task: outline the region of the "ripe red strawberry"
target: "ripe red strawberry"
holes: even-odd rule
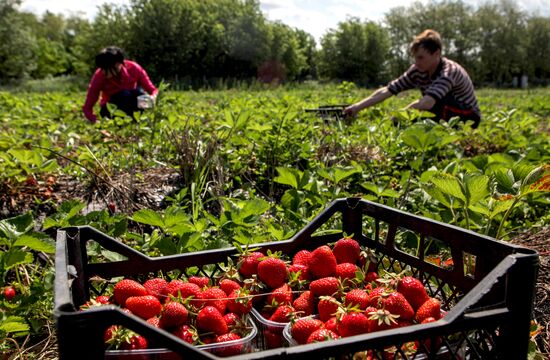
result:
[[[165,279],[161,278],[154,278],[146,281],[143,285],[146,289],[149,295],[151,295],[155,296],[160,300],[164,301],[165,298],[167,294],[166,292],[168,283]]]
[[[235,313],[240,315],[247,314],[251,311],[252,307],[252,302],[248,290],[239,288],[235,290],[228,296],[229,300],[227,302],[227,308],[230,312]]]
[[[243,345],[240,341],[235,344],[224,346],[217,347],[215,352],[217,356],[224,357],[238,355],[243,353]],[[228,333],[221,335],[217,336],[215,340],[216,343],[222,343],[230,341],[240,340],[242,337],[235,333]]]
[[[307,344],[326,341],[338,339],[340,336],[334,332],[330,330],[325,328],[320,328],[322,329],[315,330],[308,338],[306,342]]]
[[[382,298],[383,308],[391,313],[391,314],[398,315],[400,320],[411,320],[415,317],[415,312],[404,296],[398,292],[393,292],[388,295]]]
[[[273,290],[268,296],[266,300],[266,304],[274,306],[286,304],[288,305],[292,303],[293,299],[293,295],[292,290],[288,284],[283,284],[283,285]]]
[[[295,299],[292,305],[296,311],[300,313],[301,316],[305,316],[312,315],[315,309],[315,303],[313,294],[309,291],[304,291],[299,297]]]
[[[429,298],[425,303],[420,306],[416,312],[415,318],[417,322],[421,323],[427,318],[432,317],[436,320],[439,320],[441,317],[441,305],[439,300],[434,298]]]
[[[252,252],[240,258],[239,263],[238,261],[239,273],[245,278],[250,278],[257,273],[258,263],[259,265],[259,259],[265,256],[262,252]]]
[[[334,255],[338,263],[344,263],[346,262],[355,264],[359,260],[361,251],[359,243],[357,241],[350,238],[342,238],[335,243],[333,250]]]
[[[369,329],[368,318],[361,312],[349,312],[344,314],[340,320],[338,326],[338,333],[343,337],[347,337],[367,333]]]
[[[362,310],[366,309],[369,303],[369,295],[365,290],[361,289],[353,289],[346,293],[344,304],[347,306],[355,306]]]
[[[311,292],[317,297],[322,296],[332,296],[338,292],[340,283],[339,280],[334,277],[323,277],[325,278],[320,278],[311,282],[309,287]]]
[[[140,335],[135,334],[131,336],[128,339],[120,345],[120,349],[123,350],[129,350],[146,349],[148,345],[147,340],[143,337]]]
[[[379,277],[377,272],[373,271],[367,272],[364,279],[364,283],[370,285],[369,283],[375,282]]]
[[[132,296],[142,296],[147,295],[147,291],[145,287],[139,283],[133,280],[129,279],[123,279],[116,284],[113,291],[114,298],[117,304],[124,307],[125,305],[126,299]]]
[[[319,247],[312,252],[309,264],[309,270],[312,277],[317,279],[325,277],[334,276],[336,273],[336,269],[337,261],[331,249],[326,245],[324,245]]]
[[[212,332],[217,335],[222,335],[228,333],[228,327],[226,322],[223,316],[216,307],[210,306],[206,306],[200,310],[197,316],[196,321],[197,328],[199,331]]]
[[[229,312],[224,315],[224,318],[228,327],[230,330],[238,324],[240,320],[239,315],[233,312]]]
[[[279,306],[271,316],[269,320],[274,322],[285,323],[290,321],[291,317],[295,310],[292,306],[286,305],[282,305],[284,306]]]
[[[99,295],[101,296],[97,296],[95,300],[99,303],[102,304],[107,305],[105,304],[110,304],[110,297],[105,295]]]
[[[385,287],[380,286],[372,290],[369,294],[370,300],[369,298],[369,303],[368,305],[373,307],[378,308],[382,305],[382,301],[383,295],[389,292]]]
[[[235,281],[230,279],[222,279],[219,284],[219,286],[227,295],[231,294],[234,290],[237,290],[241,288],[241,285]]]
[[[292,263],[294,265],[303,265],[307,267],[309,266],[309,263],[311,259],[311,251],[307,250],[300,250],[293,256]]]
[[[16,293],[15,289],[11,286],[7,286],[9,287],[5,287],[3,291],[4,298],[8,301],[10,301],[15,297]]]
[[[433,350],[437,351],[437,350],[441,345],[442,341],[442,337],[435,337],[433,345],[435,346],[432,350],[432,339],[430,338],[421,341],[422,345],[429,351],[432,352]],[[431,317],[426,317],[420,324],[424,324],[437,321],[435,318]],[[417,347],[419,347],[418,344]]]
[[[171,333],[184,341],[188,342],[186,343],[194,344],[198,343],[199,337],[195,329],[192,327],[188,325],[180,325]]]
[[[306,344],[309,337],[314,331],[319,329],[325,326],[321,320],[309,317],[304,318],[300,318],[293,324],[291,328],[291,332],[292,338],[298,342],[298,344]]]
[[[332,317],[334,317],[338,309],[340,304],[334,297],[330,296],[321,296],[319,301],[317,305],[317,308],[321,321],[325,322]]]
[[[182,304],[175,301],[172,301],[167,303],[164,307],[160,320],[160,326],[165,329],[174,327],[182,325],[186,323],[188,319],[189,314],[187,308]]]
[[[197,285],[201,288],[207,287],[209,284],[210,280],[208,277],[202,276],[192,276],[188,278],[188,282],[191,283],[193,283]]]
[[[160,319],[156,316],[154,317],[152,317],[146,320],[146,322],[153,326],[153,327],[160,328]]]
[[[159,300],[156,296],[150,295],[145,295],[143,296],[132,296],[126,299],[126,307],[134,314],[146,320],[150,318],[159,315],[162,309],[162,306]]]
[[[212,306],[217,308],[221,314],[225,314],[227,303],[227,296],[225,292],[221,289],[216,287],[212,287],[206,289],[199,294],[197,303],[197,307]]]
[[[112,325],[107,328],[104,333],[104,341],[105,343],[109,343],[113,340],[118,329],[118,326],[116,325]]]
[[[182,299],[192,298],[197,299],[202,291],[198,285],[180,280],[176,279],[169,282],[166,289],[167,294],[176,297],[181,296]]]
[[[399,280],[397,287],[397,291],[404,295],[407,300],[411,305],[415,311],[423,304],[429,299],[429,297],[425,288],[421,281],[415,278],[410,276],[406,276]]]
[[[287,279],[287,272],[286,265],[284,261],[280,259],[272,257],[267,257],[258,264],[258,278],[270,288],[275,289],[283,285]]]
[[[366,315],[368,319],[368,326],[369,332],[380,331],[395,328],[399,327],[398,326],[397,316],[390,313],[389,311],[381,309],[376,309],[372,307],[368,307],[365,311]]]
[[[337,265],[336,270],[336,277],[340,279],[341,281],[348,280],[352,280],[356,278],[357,274],[357,271],[360,269],[354,264],[350,263],[341,263]]]
[[[288,271],[290,275],[295,274],[297,274],[297,278],[300,280],[310,280],[311,278],[308,267],[304,265],[298,264],[293,264],[289,266],[288,267]]]
[[[325,328],[330,330],[337,334],[339,334],[337,329],[338,327],[338,321],[336,317],[335,316],[328,319],[328,320],[324,322],[324,326]]]
[[[283,346],[283,335],[278,331],[276,331],[267,329],[263,331],[263,332],[265,344],[268,350],[269,349],[278,348]]]

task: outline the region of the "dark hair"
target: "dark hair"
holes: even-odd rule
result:
[[[119,63],[123,63],[124,59],[124,55],[122,50],[118,47],[114,46],[110,46],[103,49],[96,55],[95,59],[96,67],[97,67],[103,70],[109,70],[115,68],[115,65]]]
[[[427,29],[420,34],[416,36],[412,43],[410,48],[410,52],[414,55],[419,48],[423,48],[432,54],[438,50],[442,50],[442,43],[440,35],[436,30]]]

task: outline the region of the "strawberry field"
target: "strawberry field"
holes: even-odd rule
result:
[[[540,264],[531,332],[531,356],[544,356],[550,349],[548,304],[544,301],[550,294],[548,272],[550,161],[550,89],[537,89],[526,91],[481,89],[478,94],[484,118],[477,130],[463,123],[434,123],[422,113],[400,111],[416,94],[401,96],[349,120],[306,111],[320,106],[353,103],[370,92],[345,82],[337,86],[302,85],[298,87],[216,91],[176,91],[162,85],[156,107],[139,115],[136,121],[122,115],[91,125],[80,114],[84,93],[0,93],[0,266],[2,290],[0,326],[0,352],[4,358],[54,359],[59,356],[53,315],[55,239],[58,228],[88,225],[142,253],[157,257],[276,242],[292,238],[333,201],[342,198],[359,198],[540,251]],[[232,257],[237,273],[226,268],[232,262],[222,259],[224,269],[206,280],[229,298],[246,299],[259,298],[253,309],[263,320],[279,323],[274,313],[294,304],[307,290],[316,306],[310,312],[308,336],[297,335],[304,344],[315,330],[323,330],[314,341],[357,335],[357,328],[339,334],[327,324],[315,329],[326,316],[316,307],[323,300],[340,312],[340,323],[355,303],[366,314],[359,327],[372,332],[372,321],[384,330],[405,318],[409,325],[436,321],[457,302],[445,298],[445,289],[434,290],[425,284],[427,293],[398,316],[372,299],[374,289],[397,287],[412,276],[410,269],[387,265],[363,246],[351,260],[339,260],[336,238],[327,245],[335,257],[327,255],[321,264],[334,263],[334,270],[300,279],[300,261],[293,261],[297,252],[281,254],[265,275],[261,275],[260,264],[275,257],[263,251],[257,276],[242,272],[246,255]],[[149,290],[148,278],[140,278],[132,297],[150,296],[146,310],[114,292],[122,278],[96,279],[100,295],[86,303],[82,311],[92,311],[103,302],[113,303],[159,326],[199,348],[249,335],[250,325],[238,319],[225,320],[226,327],[199,322],[200,313],[211,305],[197,305],[198,300],[214,300],[217,290],[204,291],[205,283],[195,284],[201,292],[183,297],[182,289],[205,275],[191,268],[176,274],[162,272],[161,277],[176,290]],[[395,237],[397,247],[403,252],[443,268],[454,267],[452,249],[437,241],[427,242],[405,230]],[[431,338],[394,350],[392,359],[442,346],[454,352],[445,339]],[[121,254],[89,241],[87,251],[89,263],[125,261]],[[111,350],[142,346],[120,326],[104,339]],[[183,304],[188,322],[166,325],[167,304]],[[246,302],[236,300],[214,316],[246,312]],[[417,310],[429,299],[442,308],[425,310],[432,316],[419,316]],[[342,228],[332,223],[316,231],[327,236]],[[464,258],[464,274],[474,273],[476,263]],[[249,343],[221,347],[225,351],[245,351]],[[391,300],[406,297],[407,290],[392,292]],[[303,298],[298,306],[305,313],[312,303]],[[274,341],[276,349],[282,337],[264,337],[264,342]],[[360,355],[377,359],[387,355],[365,352]],[[283,262],[282,282],[274,276]],[[345,232],[346,239],[359,235]],[[376,230],[384,237],[388,229]],[[355,280],[356,272],[365,276]]]

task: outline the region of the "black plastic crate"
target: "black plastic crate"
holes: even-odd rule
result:
[[[259,244],[255,247],[292,254],[301,249],[313,249],[320,245],[337,241],[344,235],[350,235],[378,255],[378,268],[397,272],[406,269],[423,281],[431,295],[440,299],[444,308],[449,310],[441,320],[427,324],[421,324],[314,344],[264,350],[260,347],[254,352],[237,356],[241,359],[285,359],[302,358],[306,355],[317,359],[350,357],[356,352],[372,350],[374,359],[383,359],[383,350],[393,346],[399,349],[406,343],[417,340],[432,339],[430,347],[421,346],[422,354],[410,355],[400,350],[395,354],[395,359],[503,359],[518,360],[527,358],[530,324],[539,257],[535,251],[499,241],[470,231],[357,198],[337,199],[290,240]],[[144,359],[197,359],[218,357],[194,347],[132,315],[128,315],[113,305],[82,312],[77,310],[92,294],[97,295],[105,291],[106,286],[95,286],[94,278],[137,277],[161,273],[183,277],[198,274],[212,276],[221,271],[228,258],[237,254],[235,249],[229,248],[156,258],[151,258],[88,226],[61,229],[57,235],[55,296],[55,311],[60,359],[101,359],[105,358],[103,332],[109,325],[118,324],[136,331],[161,348],[172,349],[171,357],[164,357],[166,350],[153,351]],[[101,247],[127,257],[122,261],[99,263],[88,263],[86,244],[91,241],[98,243]],[[448,253],[448,259],[442,263],[429,256],[436,249],[435,253]],[[417,244],[416,253],[410,253],[410,241]]]

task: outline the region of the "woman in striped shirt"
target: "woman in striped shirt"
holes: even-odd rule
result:
[[[445,120],[458,116],[462,121],[472,120],[475,128],[479,123],[481,116],[472,82],[469,76],[462,66],[453,61],[441,56],[442,43],[439,33],[433,30],[426,30],[415,38],[411,46],[411,52],[416,62],[402,75],[368,97],[348,107],[343,112],[354,117],[359,111],[379,103],[400,92],[415,88],[420,89],[422,98],[411,103],[405,108],[430,111],[435,114],[437,118]]]

